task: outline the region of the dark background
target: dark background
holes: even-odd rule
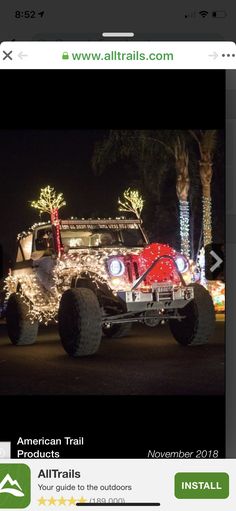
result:
[[[224,397],[212,396],[196,396],[190,397],[178,396],[84,396],[49,396],[9,397],[1,396],[1,403],[4,409],[8,410],[7,417],[1,425],[1,441],[12,441],[12,457],[16,457],[18,448],[27,451],[59,451],[61,457],[68,458],[147,458],[149,450],[164,451],[194,451],[194,458],[197,450],[219,450],[219,457],[224,457],[225,453],[224,439],[225,429]],[[60,438],[66,436],[78,437],[84,435],[84,445],[78,447],[64,446],[16,446],[19,436],[26,438]],[[14,409],[16,413],[10,412],[10,407]]]
[[[67,72],[35,71],[1,72],[2,94],[8,109],[0,118],[5,156],[1,170],[1,236],[4,243],[9,249],[17,228],[22,229],[29,225],[32,217],[26,205],[27,201],[34,198],[37,188],[48,183],[53,168],[53,186],[61,188],[69,204],[68,215],[73,214],[78,203],[78,215],[89,213],[89,195],[92,204],[94,196],[85,189],[80,190],[79,171],[86,172],[85,164],[86,142],[80,159],[80,147],[76,148],[75,133],[66,135],[73,143],[74,156],[78,159],[78,172],[75,166],[71,167],[71,155],[67,155],[60,146],[64,139],[62,132],[57,135],[57,140],[49,135],[45,149],[37,156],[41,137],[45,137],[47,133],[31,132],[31,142],[28,148],[26,132],[17,133],[13,130],[82,130],[135,129],[215,129],[224,130],[225,120],[225,73],[221,71],[71,71]],[[0,399],[8,410],[1,428],[1,439],[10,440],[20,435],[57,436],[56,432],[67,434],[88,434],[88,441],[84,457],[145,457],[148,449],[219,449],[222,457],[224,453],[224,398],[210,397],[191,398],[182,396],[170,398],[152,397],[79,397],[62,396],[56,399],[49,396],[9,397]],[[116,181],[120,187],[119,174],[103,181],[99,191],[99,206],[107,201],[110,187]],[[55,412],[57,406],[63,410],[59,417]],[[14,167],[15,171],[10,174],[8,169]]]

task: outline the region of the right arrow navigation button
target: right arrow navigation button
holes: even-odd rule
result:
[[[210,256],[211,254],[214,259],[215,257],[216,263],[211,266],[210,271],[213,272],[221,265],[222,262],[223,264],[223,259],[217,255],[215,251],[213,250],[210,251]]]
[[[205,247],[205,253],[206,267],[205,271],[207,280],[224,280],[224,243],[220,244],[210,244]]]

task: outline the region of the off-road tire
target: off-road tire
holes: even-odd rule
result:
[[[97,352],[100,345],[102,335],[101,314],[99,303],[95,294],[91,289],[85,288],[76,288],[74,289],[70,289],[64,292],[61,299],[58,314],[59,332],[62,344],[66,352],[73,357],[79,357],[91,355]]]
[[[130,332],[132,327],[132,323],[125,323],[123,324],[114,324],[109,327],[103,326],[103,335],[109,338],[119,338],[126,337]]]
[[[20,295],[16,293],[12,293],[9,298],[7,303],[6,314],[6,320],[8,335],[11,341],[15,345],[20,345],[22,346],[34,344],[36,342],[38,331],[38,321],[33,322],[33,323],[29,320],[28,315],[29,309],[27,304],[23,300]]]
[[[186,316],[186,318],[180,321],[176,320],[169,320],[170,330],[176,341],[185,346],[189,345],[193,346],[206,344],[214,331],[215,323],[215,315],[213,302],[210,294],[202,285],[196,283],[190,284],[194,289],[194,299],[180,311],[180,315]]]

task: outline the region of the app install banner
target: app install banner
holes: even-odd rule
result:
[[[7,461],[0,464],[0,509],[26,509],[32,511],[48,509],[76,509],[80,507],[107,509],[114,507],[119,509],[129,507],[133,509],[159,508],[166,511],[199,510],[199,506],[206,511],[230,511],[236,507],[236,488],[234,483],[236,460],[199,460],[173,459],[178,454],[169,452],[171,459],[165,460],[152,459],[146,460],[49,460],[20,463]]]

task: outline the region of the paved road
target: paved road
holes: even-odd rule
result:
[[[128,337],[121,339],[104,339],[99,351],[95,356],[81,359],[70,359],[65,353],[60,343],[56,328],[41,328],[37,342],[34,346],[18,347],[12,346],[8,340],[5,325],[0,324],[0,394],[84,394],[171,395],[222,394],[224,389],[224,321],[217,321],[215,334],[209,345],[185,348],[178,345],[169,332],[168,326],[163,325],[153,329],[141,325],[135,326]]]

